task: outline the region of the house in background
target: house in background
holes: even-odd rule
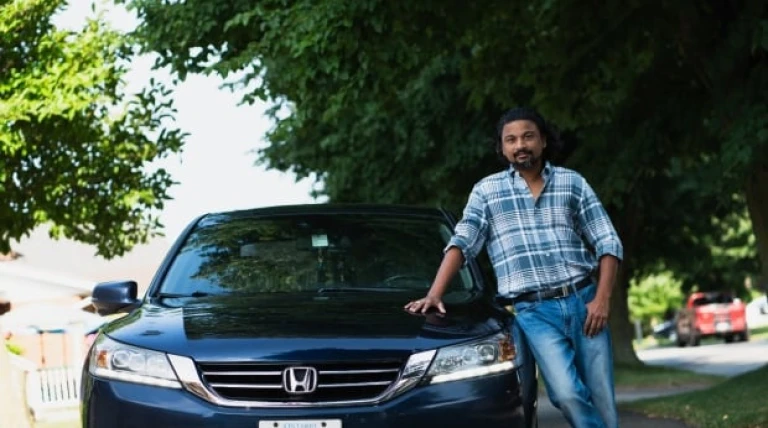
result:
[[[139,294],[145,292],[170,245],[162,239],[138,247],[123,257],[108,261],[95,255],[95,248],[72,241],[51,239],[46,230],[40,229],[18,243],[11,243],[15,253],[0,256],[0,307],[5,302],[11,302],[10,312],[0,315],[0,337],[10,337],[10,343],[23,351],[21,357],[11,356],[8,379],[3,378],[3,385],[23,397],[28,413],[36,421],[60,419],[76,419],[79,403],[80,378],[85,356],[92,338],[85,334],[107,321],[93,312],[90,299],[93,288],[98,282],[126,279],[135,280],[139,285]]]
[[[139,285],[139,295],[144,293],[170,245],[165,239],[155,240],[146,245],[137,246],[134,250],[122,257],[110,260],[96,256],[94,247],[69,240],[52,240],[45,229],[39,229],[32,232],[30,236],[11,246],[16,253],[0,257],[0,297],[11,302],[11,310],[0,318],[0,329],[4,329],[3,336],[12,335],[12,342],[24,350],[23,357],[39,366],[51,367],[81,364],[86,345],[83,341],[85,333],[105,321],[99,316],[87,310],[93,288],[98,282],[126,279],[135,280]]]
[[[62,366],[80,364],[84,353],[84,331],[100,324],[102,318],[81,308],[85,298],[89,296],[94,284],[89,280],[46,271],[29,265],[21,258],[0,262],[0,296],[11,303],[11,310],[0,318],[0,327],[3,331],[3,336],[23,351],[22,357],[41,367]]]
[[[170,242],[164,238],[157,238],[146,244],[139,245],[123,256],[108,260],[96,255],[96,248],[92,246],[66,239],[54,240],[49,237],[46,229],[41,228],[32,232],[30,236],[16,243],[12,243],[12,248],[23,255],[22,260],[29,265],[47,271],[89,280],[94,284],[99,282],[128,279],[134,280],[138,283],[140,295],[145,291],[152,279],[156,270],[170,247]]]

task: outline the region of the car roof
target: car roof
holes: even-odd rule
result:
[[[412,205],[392,204],[348,203],[319,203],[311,204],[282,205],[239,210],[209,213],[202,216],[197,224],[202,225],[216,223],[223,220],[244,219],[250,218],[307,215],[368,214],[378,214],[396,217],[436,217],[445,218],[448,212],[442,208]]]
[[[715,290],[711,291],[695,292],[691,294],[691,298],[700,297],[724,296],[730,296],[734,294],[730,291],[724,290]]]

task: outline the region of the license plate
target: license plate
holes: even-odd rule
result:
[[[731,327],[729,323],[722,323],[722,322],[716,324],[715,328],[717,332],[727,332],[731,330]]]
[[[329,420],[263,420],[259,422],[258,428],[341,428],[342,426],[341,420],[335,419]]]

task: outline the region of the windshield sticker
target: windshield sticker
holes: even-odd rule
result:
[[[329,246],[328,237],[326,234],[320,234],[318,235],[312,235],[312,246],[316,248],[319,247],[327,247]]]

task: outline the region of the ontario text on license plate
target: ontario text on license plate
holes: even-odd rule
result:
[[[263,420],[259,422],[258,428],[341,428],[342,426],[341,420],[335,419],[329,420]]]

